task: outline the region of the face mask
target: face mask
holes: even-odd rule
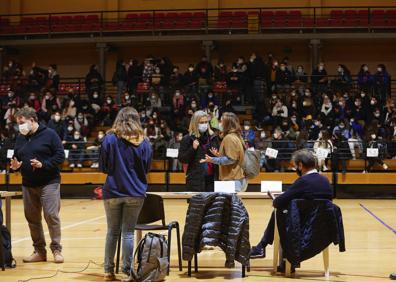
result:
[[[23,135],[28,135],[32,128],[32,127],[31,123],[26,122],[24,123],[19,125],[19,132]]]
[[[98,134],[98,139],[101,139],[105,136],[103,134]]]
[[[293,92],[291,92],[291,96],[294,97],[296,96],[296,94],[293,90]]]
[[[70,132],[73,131],[73,127],[71,126],[70,126],[66,129]]]
[[[296,123],[296,118],[291,118],[291,121],[294,123]]]
[[[273,136],[276,140],[279,136],[278,134],[274,133]]]
[[[318,137],[320,140],[323,136],[322,133],[319,133]]]
[[[302,74],[303,70],[302,68],[298,68],[297,70],[300,74],[301,72]]]
[[[93,94],[93,98],[96,99],[98,98],[98,94]]]
[[[283,66],[282,66],[279,68],[283,71],[285,71],[287,69]]]
[[[128,96],[125,96],[125,99],[128,100],[130,99],[130,96],[126,95]]]
[[[146,116],[146,114],[142,113],[141,116],[143,118],[147,117]]]
[[[272,98],[273,99],[275,100],[277,97],[276,95],[273,95]]]
[[[154,101],[156,98],[156,96],[151,96],[151,97]]]
[[[153,116],[153,119],[156,119],[157,117],[157,115],[155,113]]]
[[[243,62],[243,60],[242,59],[238,59],[237,62],[238,64],[242,64]]]
[[[199,124],[198,127],[200,133],[202,133],[206,132],[208,128],[208,124],[206,123],[204,124]]]
[[[262,139],[266,138],[266,133],[265,132],[261,132],[260,136]]]
[[[339,102],[339,105],[342,106],[343,106],[343,102]]]
[[[316,121],[314,122],[315,126],[319,126],[320,122],[319,124],[319,121]]]
[[[340,66],[337,70],[337,71],[341,73],[343,70]]]
[[[30,96],[29,100],[30,99],[31,100],[35,100],[36,98],[34,95]]]
[[[320,65],[319,68],[319,69],[321,72],[324,68],[324,66]]]
[[[74,139],[77,140],[80,138],[80,135],[74,135]]]
[[[176,69],[174,69],[173,72],[176,73],[179,71]]]
[[[363,69],[366,73],[368,71],[368,67],[366,66],[364,66]]]
[[[107,99],[107,104],[111,104],[112,102],[113,101],[109,99],[108,101]]]
[[[339,125],[340,130],[341,129],[344,129],[345,127],[345,125]]]
[[[188,71],[193,72],[194,68],[191,67],[187,69],[190,70]]]
[[[155,70],[156,74],[159,74],[161,72],[159,71],[161,70],[157,69]]]
[[[175,92],[175,96],[177,97],[180,96],[180,92]]]
[[[376,137],[376,135],[374,134],[370,136],[372,137],[370,138],[375,139]]]
[[[213,98],[213,96],[211,93],[209,96],[208,94],[208,98],[211,98],[209,99]]]
[[[355,106],[360,106],[362,104],[359,102],[355,102]]]
[[[361,93],[361,97],[364,98],[366,94],[365,93]]]
[[[219,131],[222,132],[224,131],[223,125],[220,123],[218,126]]]
[[[9,92],[8,95],[8,97],[12,98],[14,95],[14,93],[13,92]]]
[[[378,118],[380,115],[380,113],[375,113],[374,116]]]
[[[303,103],[303,106],[307,106],[307,102],[305,100]]]
[[[306,96],[310,96],[310,92],[308,91],[306,91],[305,94]]]
[[[57,122],[59,122],[61,118],[59,115],[55,115],[54,120]]]
[[[196,108],[198,106],[194,103],[192,103],[191,106],[192,108]]]
[[[378,67],[380,68],[377,68],[378,73],[379,72],[382,72],[382,68]]]
[[[375,100],[371,100],[370,103],[371,105],[375,105],[376,101],[375,103]]]
[[[245,127],[244,125],[244,130],[247,131],[250,129],[250,126],[246,125]]]

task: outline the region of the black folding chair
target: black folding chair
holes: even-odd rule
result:
[[[179,271],[182,271],[181,247],[179,223],[176,220],[166,225],[163,200],[161,196],[154,194],[148,194],[145,200],[139,216],[135,230],[145,231],[160,230],[168,230],[168,259],[169,263],[168,272],[169,273],[170,262],[171,244],[171,237],[173,228],[175,228],[177,233],[178,263],[179,261]],[[117,251],[116,268],[116,273],[120,272],[119,271],[120,251],[121,243],[121,232],[118,241]],[[162,223],[160,224],[153,224],[159,221]]]

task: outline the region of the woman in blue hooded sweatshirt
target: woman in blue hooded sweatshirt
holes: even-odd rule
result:
[[[147,174],[150,167],[152,156],[152,149],[149,141],[145,139],[138,112],[133,107],[127,107],[120,110],[116,118],[112,127],[108,132],[102,143],[100,155],[100,168],[107,176],[103,189],[104,204],[107,220],[107,232],[105,248],[104,270],[105,274],[104,281],[115,281],[114,268],[114,259],[118,237],[121,229],[122,237],[122,272],[129,276],[132,268],[133,270],[133,251],[134,229],[146,195],[147,185]]]

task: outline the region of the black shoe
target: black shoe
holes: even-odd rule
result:
[[[283,261],[281,265],[277,267],[277,272],[281,273],[285,273],[286,271],[286,263]],[[295,266],[292,265],[291,269],[291,273],[295,273]]]
[[[389,278],[392,280],[396,280],[396,273],[392,273],[394,274],[390,274]]]
[[[265,258],[266,255],[265,250],[261,245],[257,245],[257,246],[252,247],[250,253],[250,259]]]

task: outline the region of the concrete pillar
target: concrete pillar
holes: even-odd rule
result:
[[[202,44],[202,48],[205,52],[205,56],[207,57],[209,62],[211,61],[211,52],[214,48],[214,42],[212,41],[203,41]]]
[[[99,72],[102,76],[105,81],[106,81],[106,53],[108,50],[108,45],[105,43],[98,43],[97,42],[96,47],[99,53],[99,65],[98,63]]]
[[[309,45],[310,50],[311,66],[312,70],[315,68],[320,61],[321,60],[320,51],[320,50],[322,46],[321,40],[317,39],[311,39]]]

